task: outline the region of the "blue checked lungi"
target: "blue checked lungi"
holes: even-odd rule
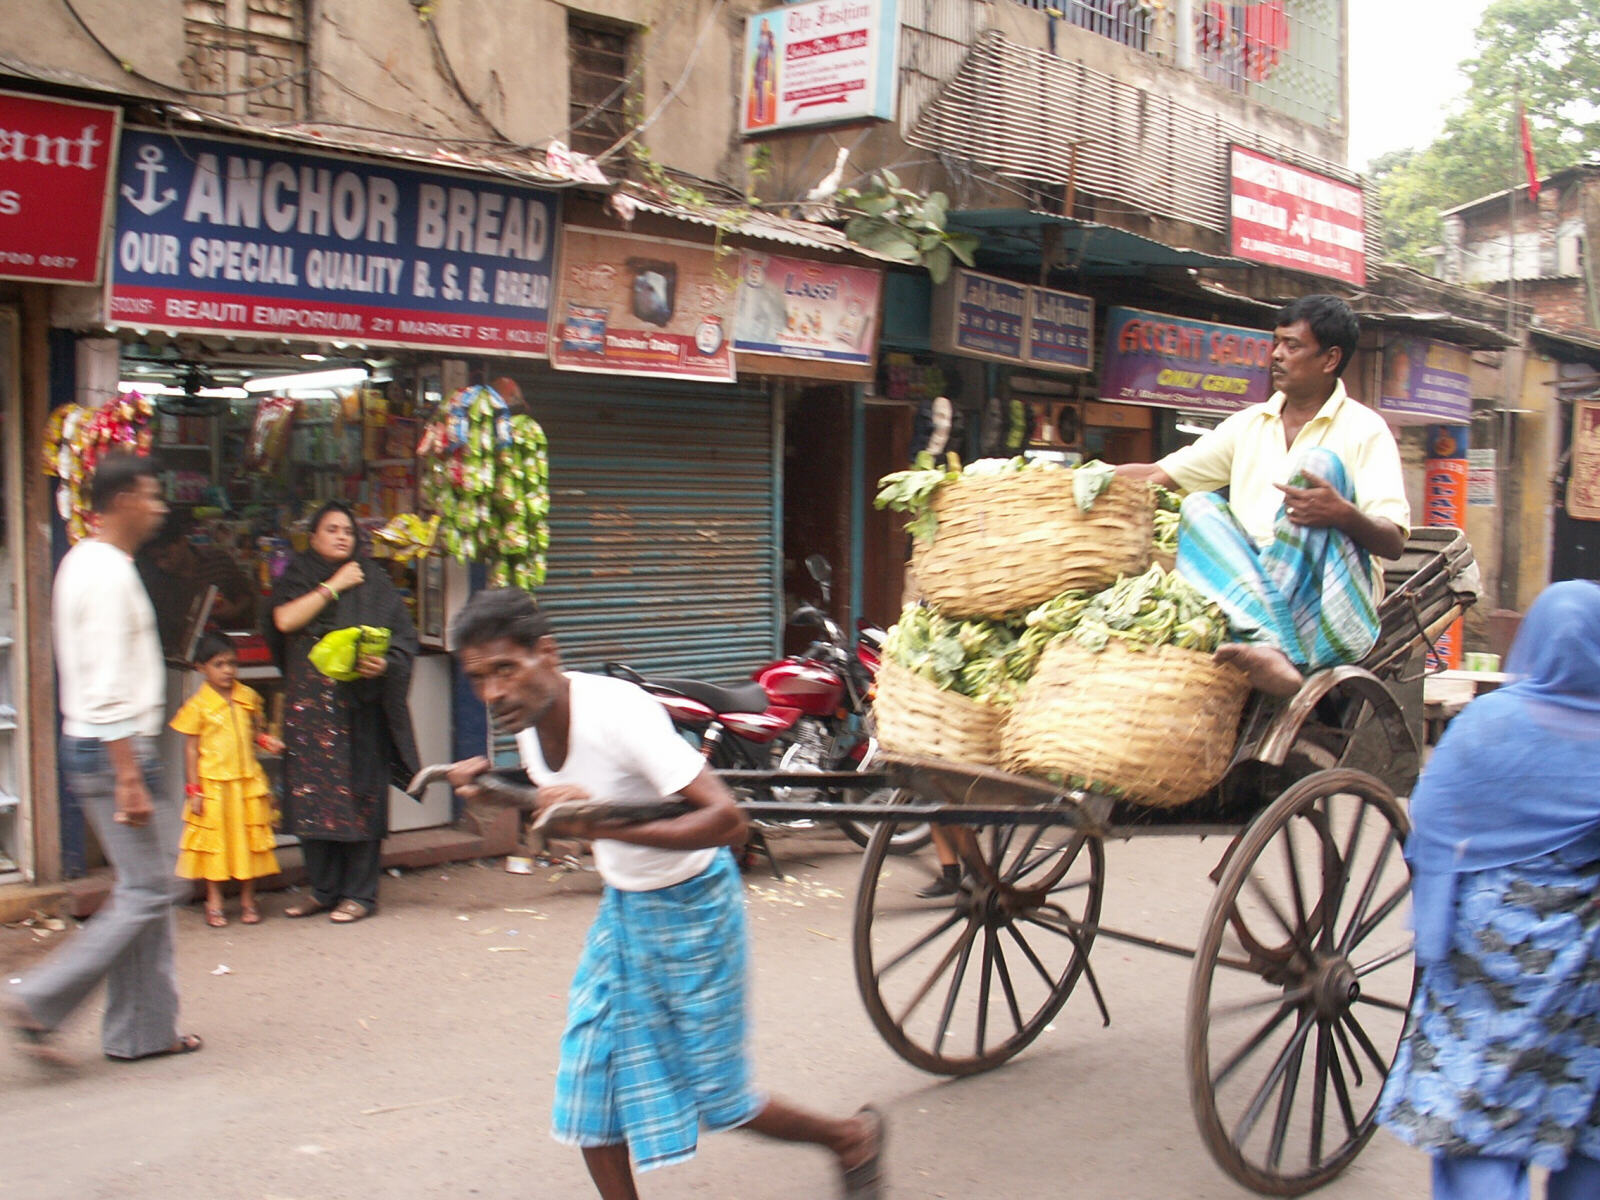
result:
[[[1272,544],[1259,550],[1222,498],[1208,492],[1186,496],[1181,509],[1177,572],[1220,606],[1229,623],[1231,641],[1272,643],[1303,671],[1361,660],[1375,644],[1378,628],[1369,553],[1338,529],[1303,527],[1290,522],[1280,505]],[[1304,470],[1322,478],[1353,504],[1356,495],[1341,458],[1320,446],[1307,451],[1296,463],[1296,474]]]
[[[732,854],[724,848],[701,875],[667,888],[639,893],[606,888],[575,974],[561,1049],[552,1118],[552,1136],[564,1144],[590,1148],[626,1142],[640,1171],[689,1159],[696,1152],[699,1128],[714,1131],[741,1126],[759,1113],[767,1101],[750,1083],[746,1004],[747,936],[742,885]]]

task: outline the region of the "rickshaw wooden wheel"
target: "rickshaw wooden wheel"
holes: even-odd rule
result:
[[[921,900],[915,894],[941,874],[934,846],[906,856],[895,848],[897,826],[881,823],[866,847],[855,912],[854,957],[858,988],[872,1023],[889,1046],[906,1061],[932,1073],[957,1076],[980,1073],[1005,1062],[1040,1035],[1065,1002],[1084,971],[1099,920],[1104,884],[1104,854],[1101,842],[1061,825],[1030,823],[1019,810],[1019,825],[958,827],[966,865],[958,894]]]
[[[1219,879],[1193,966],[1188,1005],[1188,1058],[1192,1107],[1203,1138],[1219,1166],[1240,1184],[1275,1197],[1301,1195],[1330,1181],[1349,1165],[1373,1133],[1377,1102],[1404,1027],[1414,985],[1411,936],[1402,907],[1411,886],[1402,848],[1410,826],[1403,808],[1385,783],[1363,771],[1332,769],[1311,774],[1288,788],[1249,825]]]

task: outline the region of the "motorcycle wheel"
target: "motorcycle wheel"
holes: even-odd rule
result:
[[[888,852],[898,855],[914,854],[928,845],[931,839],[931,825],[924,823],[897,825],[889,841]],[[915,798],[913,793],[903,789],[880,788],[871,790],[850,788],[840,795],[843,803],[897,804],[910,802]],[[837,817],[834,822],[850,840],[864,849],[875,831],[875,825]]]

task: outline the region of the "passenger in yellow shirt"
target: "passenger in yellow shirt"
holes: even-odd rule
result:
[[[1303,296],[1280,311],[1275,322],[1271,377],[1276,391],[1268,401],[1233,414],[1198,441],[1152,464],[1126,464],[1118,474],[1190,492],[1183,505],[1177,570],[1223,607],[1233,637],[1215,655],[1244,669],[1256,688],[1281,696],[1298,691],[1304,671],[1361,659],[1377,639],[1376,596],[1382,581],[1370,558],[1398,558],[1408,537],[1410,517],[1395,438],[1380,415],[1349,397],[1340,379],[1358,342],[1359,326],[1353,311],[1336,296]],[[1225,487],[1230,494],[1227,503],[1214,493]]]
[[[187,806],[176,874],[183,878],[206,880],[205,918],[209,927],[225,928],[221,884],[230,879],[241,879],[241,921],[253,925],[262,920],[255,896],[255,879],[278,874],[269,784],[256,755],[256,748],[281,754],[283,743],[263,732],[261,695],[237,680],[238,654],[226,636],[212,633],[202,636],[195,651],[195,668],[205,682],[171,720],[171,728],[184,735]]]

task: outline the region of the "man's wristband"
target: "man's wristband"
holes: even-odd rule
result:
[[[331,602],[337,602],[340,598],[338,592],[326,583],[318,583],[317,589],[325,594]]]

